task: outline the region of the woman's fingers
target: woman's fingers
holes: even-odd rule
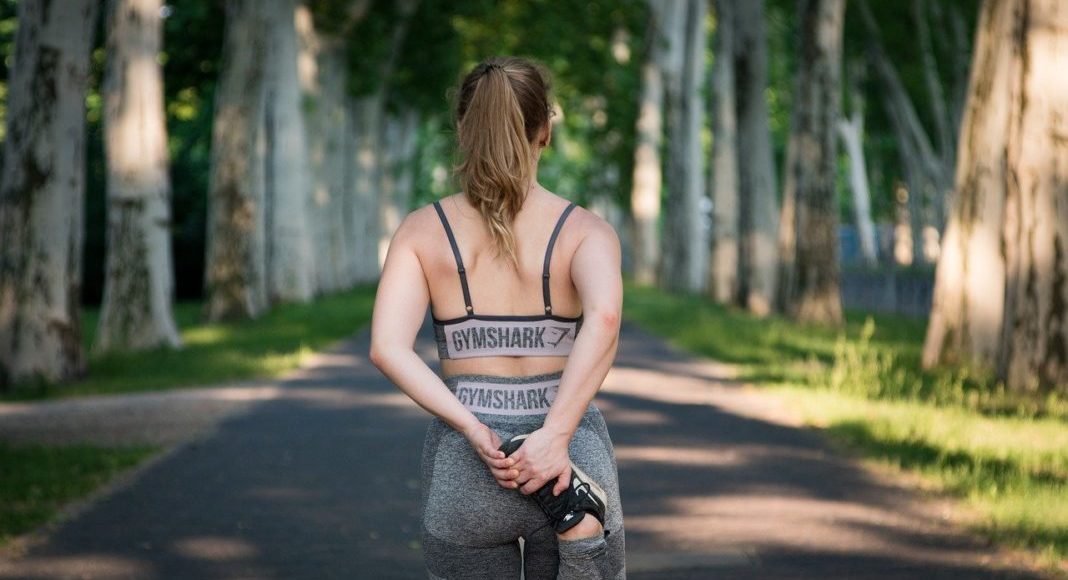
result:
[[[519,489],[524,494],[528,495],[536,491],[542,487],[547,480],[541,477],[534,477],[525,482]]]
[[[571,468],[569,464],[558,478],[553,489],[553,495],[558,496],[567,490],[570,484],[571,474]]]
[[[519,471],[514,469],[499,469],[491,467],[490,470],[495,479],[511,481],[519,476]]]
[[[508,489],[514,489],[518,488],[518,483],[511,479],[496,479],[497,483],[502,487]]]
[[[489,448],[484,448],[479,451],[483,461],[492,467],[499,468],[509,468],[515,466],[515,461],[513,458],[500,456],[494,453]]]

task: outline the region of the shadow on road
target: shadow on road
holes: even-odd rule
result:
[[[131,481],[32,545],[26,555],[0,564],[0,578],[278,578],[425,578],[419,542],[419,461],[428,415],[388,382],[367,360],[368,336],[365,331],[284,382],[280,394],[220,423],[213,435],[180,446]],[[1024,571],[993,571],[987,564],[990,548],[947,527],[929,504],[830,453],[818,434],[762,418],[764,399],[735,384],[723,367],[685,357],[630,324],[625,324],[617,363],[595,403],[603,410],[616,448],[627,533],[628,565],[631,578],[1039,578]],[[429,361],[435,355],[427,325],[418,344]]]

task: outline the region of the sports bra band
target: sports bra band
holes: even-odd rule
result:
[[[570,202],[558,219],[552,232],[546,249],[543,266],[542,283],[544,305],[546,314],[551,315],[552,309],[550,295],[550,263],[555,243],[564,222],[577,204]],[[473,314],[473,308],[466,273],[456,239],[439,201],[435,201],[433,205],[444,227],[456,262],[462,288],[466,310],[468,314]]]

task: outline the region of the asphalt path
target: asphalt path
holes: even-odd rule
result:
[[[211,429],[172,445],[167,451],[124,477],[59,523],[26,535],[17,552],[0,556],[0,578],[157,579],[230,579],[425,578],[419,541],[419,461],[428,415],[388,382],[367,360],[368,336],[366,329],[275,384],[265,396],[224,417]],[[1013,557],[946,523],[950,502],[921,496],[833,451],[819,433],[805,428],[770,395],[734,381],[729,366],[686,355],[626,322],[617,360],[595,402],[604,413],[616,450],[626,530],[629,579],[783,578],[962,578],[1041,578]],[[425,359],[438,369],[428,323],[417,344]]]

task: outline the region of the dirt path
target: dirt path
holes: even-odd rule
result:
[[[419,457],[428,415],[387,382],[366,359],[367,333],[363,332],[282,382],[127,397],[135,404],[115,407],[121,399],[54,403],[39,409],[0,406],[0,437],[61,437],[72,416],[85,419],[76,432],[92,431],[99,442],[126,440],[137,435],[175,444],[166,453],[82,507],[63,524],[27,536],[0,555],[0,578],[279,578],[424,578],[419,542]],[[659,340],[626,323],[617,362],[596,402],[605,414],[619,461],[630,578],[1040,578],[1037,574],[1008,566],[1006,556],[944,523],[942,503],[921,498],[832,453],[818,434],[797,427],[790,413],[765,394],[733,383],[728,367],[675,352]],[[426,326],[418,344],[428,361],[436,355]]]

